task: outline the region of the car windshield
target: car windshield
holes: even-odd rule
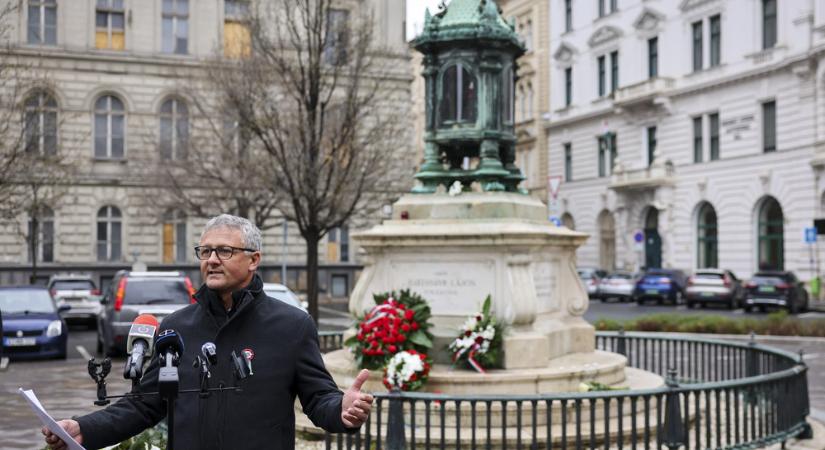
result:
[[[293,293],[289,291],[279,290],[265,290],[266,295],[286,303],[297,307],[301,307],[301,303],[299,299]]]
[[[694,275],[694,279],[716,280],[722,279],[724,278],[724,274],[716,273],[703,273],[699,272]]]
[[[126,288],[124,296],[124,304],[186,304],[190,303],[190,295],[182,279],[160,279],[138,278],[129,278],[126,284]]]
[[[4,314],[21,313],[54,313],[55,309],[53,301],[47,290],[40,290],[11,289],[0,291],[0,309]]]
[[[90,280],[61,280],[59,281],[55,281],[52,285],[52,289],[57,290],[90,290],[95,289],[94,283]]]
[[[615,274],[610,275],[610,278],[613,279],[623,279],[628,280],[632,279],[632,275],[630,274],[615,273]]]
[[[756,284],[767,284],[772,285],[781,284],[785,282],[783,278],[779,276],[757,276],[759,275],[753,277],[752,282]]]

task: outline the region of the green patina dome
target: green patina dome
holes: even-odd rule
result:
[[[433,16],[426,12],[424,31],[413,42],[413,46],[417,48],[432,43],[465,40],[474,40],[481,39],[507,42],[523,52],[524,46],[518,37],[512,24],[508,24],[502,17],[498,6],[494,0],[452,0],[445,10]]]

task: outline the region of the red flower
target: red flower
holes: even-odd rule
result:
[[[482,344],[484,340],[485,339],[481,336],[477,336],[475,340],[476,343],[478,344]]]
[[[468,337],[473,333],[469,330],[466,330],[465,333],[464,333],[466,337]]]
[[[405,332],[409,332],[411,328],[410,325],[405,323],[401,325],[401,329]]]
[[[394,345],[390,345],[387,347],[389,352],[394,353],[397,351],[397,347]]]
[[[396,342],[401,343],[406,341],[406,336],[402,334],[399,334],[396,338]]]
[[[481,315],[477,315],[476,317],[476,321],[480,321],[479,322],[484,318]]]
[[[411,326],[413,330],[418,330],[419,328],[419,326],[417,322],[412,322]]]
[[[405,314],[404,316],[407,321],[409,321],[413,320],[414,316],[414,311],[410,310],[406,310],[404,314]]]

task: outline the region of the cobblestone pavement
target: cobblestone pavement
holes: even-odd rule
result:
[[[46,409],[56,418],[64,418],[97,410],[93,403],[96,393],[95,386],[88,375],[85,362],[81,359],[71,359],[67,361],[53,361],[12,363],[5,372],[0,372],[0,450],[41,449],[43,441],[39,431],[39,423],[24,400],[17,393],[18,386],[34,390]],[[825,357],[825,339],[787,339],[786,338],[758,338],[759,342],[793,352],[804,350],[806,363],[810,366],[809,387],[813,417],[820,421],[825,421]],[[120,375],[124,359],[113,361],[113,369],[108,379],[108,389],[111,394],[128,391],[129,385]],[[298,449],[323,449],[323,442],[301,442],[296,445]]]

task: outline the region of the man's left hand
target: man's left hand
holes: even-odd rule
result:
[[[371,394],[361,392],[361,388],[364,383],[369,377],[369,370],[363,369],[358,375],[352,385],[344,394],[342,401],[342,410],[341,417],[344,424],[347,428],[356,428],[361,426],[366,420],[371,410],[373,399]]]

